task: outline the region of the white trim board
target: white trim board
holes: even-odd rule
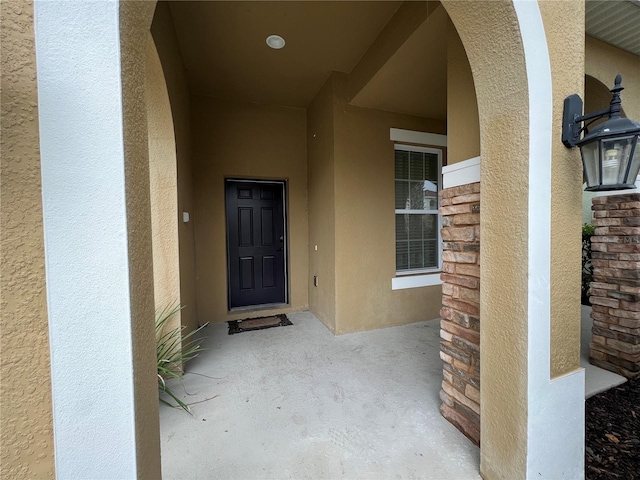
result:
[[[437,134],[425,132],[407,130],[395,128],[390,128],[390,140],[400,142],[404,142],[416,144],[436,146],[443,147],[447,147],[447,135]]]
[[[444,166],[442,169],[443,185],[443,189],[452,188],[458,186],[480,182],[481,157],[477,156],[454,164]]]
[[[43,209],[47,301],[51,367],[55,469],[55,478],[136,478],[138,471],[136,452],[136,412],[134,374],[141,375],[133,366],[132,322],[125,184],[125,160],[123,138],[122,81],[118,2],[74,1],[36,1],[34,13]]]
[[[430,286],[441,285],[443,282],[440,277],[440,272],[431,274],[407,276],[396,277],[392,278],[392,290],[397,290]]]

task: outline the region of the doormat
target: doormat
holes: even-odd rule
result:
[[[280,315],[264,317],[253,319],[248,319],[237,321],[228,321],[229,329],[228,334],[230,335],[247,331],[266,329],[268,328],[293,325],[286,315],[280,313]]]

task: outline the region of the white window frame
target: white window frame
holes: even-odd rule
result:
[[[439,275],[435,278],[415,279],[415,281],[400,281],[401,277],[422,275],[423,276],[434,277],[431,274],[442,272],[442,240],[441,236],[442,222],[442,218],[438,209],[434,210],[419,210],[395,209],[394,214],[394,225],[397,214],[432,214],[437,216],[437,249],[438,262],[437,266],[428,268],[396,271],[396,278],[392,279],[392,289],[411,288],[421,286],[440,284]],[[442,173],[443,153],[442,149],[394,143],[394,152],[398,150],[404,151],[428,153],[437,155],[438,161],[438,175],[439,179],[438,188],[438,194],[442,189]],[[394,173],[394,189],[396,179]],[[398,246],[395,240],[394,247]]]

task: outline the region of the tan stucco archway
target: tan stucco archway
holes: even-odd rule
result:
[[[575,290],[579,284],[578,260],[580,209],[580,170],[575,153],[567,151],[557,142],[562,101],[566,95],[582,90],[582,53],[579,47],[584,30],[584,4],[569,1],[552,14],[547,3],[443,2],[462,40],[472,69],[478,102],[482,164],[481,175],[481,386],[481,471],[486,478],[521,478],[538,473],[550,476],[567,473],[564,468],[579,476],[581,471],[582,385],[583,378],[579,368],[579,306]],[[549,458],[546,471],[539,465],[549,446],[542,445],[541,430],[552,424],[540,415],[541,410],[558,420],[560,398],[550,398],[566,388],[572,405],[571,461],[562,465]],[[574,373],[555,383],[550,378]],[[566,48],[567,40],[575,49]]]
[[[1,59],[2,64],[0,158],[2,211],[0,221],[1,263],[0,276],[1,304],[0,337],[2,356],[0,367],[0,400],[2,412],[0,419],[0,441],[2,453],[0,464],[0,478],[54,478],[53,422],[52,417],[50,365],[43,230],[38,121],[38,100],[36,84],[36,62],[34,46],[33,5],[21,0],[11,0],[0,3],[0,26],[2,30]]]
[[[482,291],[481,303],[483,322],[482,472],[486,478],[554,477],[554,468],[566,466],[562,473],[573,478],[581,476],[574,463],[581,455],[581,406],[582,392],[578,376],[578,326],[579,253],[573,263],[573,251],[579,252],[578,231],[572,232],[579,223],[579,163],[576,153],[564,150],[558,139],[563,96],[582,91],[583,67],[584,3],[579,1],[555,2],[448,2],[443,2],[460,35],[472,67],[479,106],[482,157],[483,210]],[[126,259],[131,293],[131,337],[134,372],[135,452],[137,477],[160,477],[160,459],[152,332],[153,302],[148,294],[152,289],[148,160],[144,95],[144,71],[145,47],[155,2],[121,2],[117,25],[111,27],[113,36],[120,39],[125,187],[127,205],[128,245],[131,255]],[[555,450],[549,458],[541,458],[541,435],[548,443],[547,448]],[[532,68],[546,61],[547,70],[539,71]],[[559,454],[568,460],[563,464],[555,463]],[[567,425],[562,435],[552,434]]]
[[[539,471],[548,476],[560,473],[574,475],[581,469],[582,441],[582,386],[578,360],[579,344],[579,304],[570,285],[578,287],[579,269],[565,252],[579,251],[579,241],[574,249],[571,240],[579,237],[571,231],[580,221],[580,173],[576,155],[552,140],[552,131],[560,125],[562,98],[583,88],[581,41],[584,29],[584,5],[573,0],[562,7],[574,23],[575,30],[567,29],[567,18],[536,2],[509,3],[505,2],[443,2],[461,37],[472,68],[479,108],[482,166],[482,292],[481,303],[483,322],[482,473],[489,478],[523,478]],[[550,425],[564,429],[563,445],[570,445],[571,453],[552,441],[543,446],[541,436]],[[566,75],[553,75],[554,66],[573,66]],[[541,456],[555,450],[553,459],[546,458],[543,466]],[[534,205],[538,193],[550,197]],[[554,385],[551,378],[569,374]],[[567,36],[576,48],[566,49]],[[577,410],[566,416],[566,406]],[[541,64],[546,70],[533,72]],[[569,461],[558,461],[558,455]],[[538,408],[548,415],[545,419]]]
[[[155,2],[106,2],[89,5],[84,2],[41,2],[35,4],[35,48],[37,60],[39,130],[50,345],[55,462],[56,477],[88,477],[157,478],[161,477],[155,342],[148,150],[145,99],[145,50]]]
[[[148,267],[152,264],[151,229],[149,199],[149,159],[144,91],[146,46],[156,1],[152,0],[148,2],[120,2],[120,39],[121,47],[123,106],[124,115],[123,122],[125,153],[125,176],[127,180],[128,210],[128,223],[147,227],[138,231],[132,227],[129,243],[132,254],[130,258],[130,288],[139,292],[132,303],[132,314],[133,320],[132,337],[134,364],[138,366],[138,371],[134,373],[134,387],[138,400],[136,404],[136,466],[138,478],[159,478],[161,474],[158,405],[155,399],[157,395],[157,376],[155,330],[153,321],[154,315],[154,301],[148,294],[153,288],[153,271]]]
[[[163,70],[153,38],[149,32],[146,47],[146,72],[145,81],[149,155],[150,195],[152,230],[154,288],[155,312],[181,303],[178,230],[177,167],[175,134],[170,102]],[[173,329],[181,327],[181,311],[171,317],[167,328]]]

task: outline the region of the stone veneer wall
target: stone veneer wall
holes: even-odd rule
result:
[[[443,262],[441,278],[444,282],[442,288],[441,331],[440,357],[443,361],[443,379],[440,395],[442,401],[440,413],[478,446],[480,442],[480,323],[479,317],[480,287],[480,225],[480,183],[474,183],[441,190],[440,195],[440,212],[442,216]]]
[[[633,378],[640,375],[640,194],[628,194],[593,198],[595,235],[591,238],[592,248],[593,280],[590,291],[590,300],[593,306],[591,316],[593,320],[592,339],[590,346],[590,360],[592,364],[620,374],[629,378]]]

